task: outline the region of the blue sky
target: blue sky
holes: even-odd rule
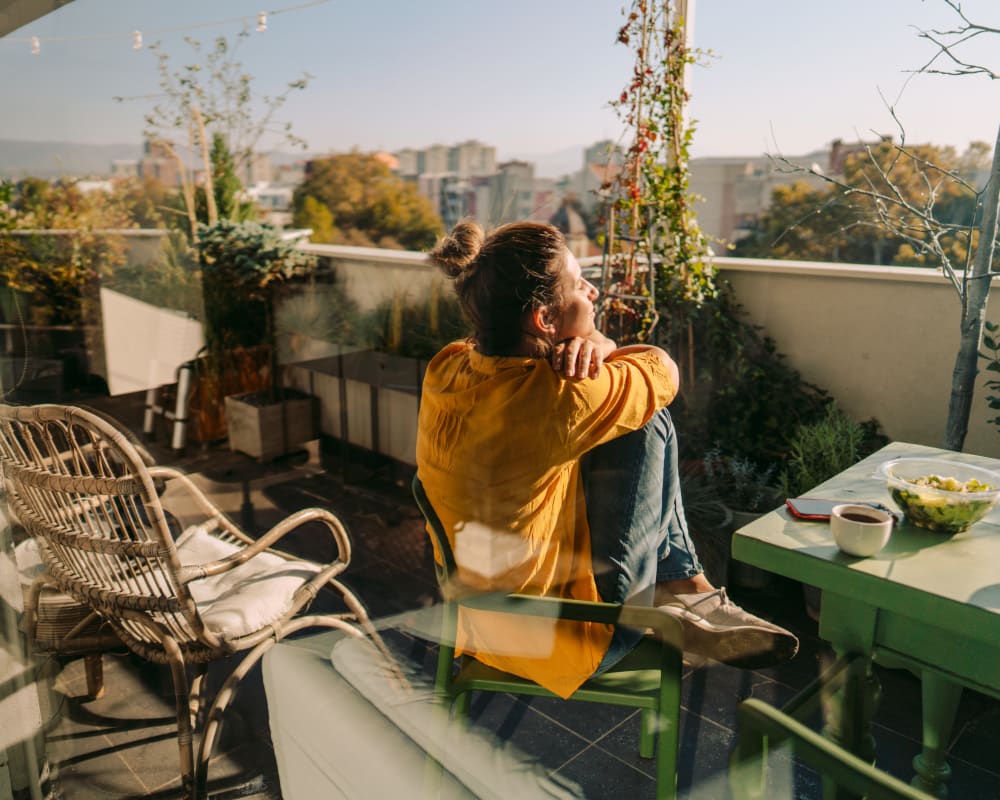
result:
[[[247,39],[238,53],[261,91],[273,92],[306,70],[316,78],[289,102],[284,115],[313,150],[394,149],[476,138],[496,146],[500,158],[550,153],[620,136],[621,126],[607,104],[627,80],[632,55],[615,41],[623,0],[333,0],[270,16],[267,31]],[[896,130],[879,92],[895,104],[910,70],[931,56],[931,47],[917,38],[914,26],[929,27],[955,21],[941,0],[694,0],[695,45],[716,54],[693,74],[691,115],[698,123],[693,155],[803,154],[839,137],[850,141]],[[0,40],[0,108],[5,109],[0,138],[128,143],[139,140],[146,100],[115,104],[113,96],[143,96],[157,90],[154,56],[146,49],[133,51],[131,31],[143,30],[146,43],[158,38],[177,66],[191,61],[184,34],[205,40],[240,31],[239,21],[171,34],[154,32],[307,4],[290,0],[269,5],[255,0],[78,0]],[[910,141],[966,146],[973,139],[993,141],[1000,121],[1000,82],[981,78],[916,77],[896,105]],[[1000,28],[998,0],[964,0],[970,15]],[[30,55],[30,36],[41,39],[40,55]],[[994,37],[992,52],[1000,54],[1000,37]],[[990,65],[1000,70],[1000,55]]]

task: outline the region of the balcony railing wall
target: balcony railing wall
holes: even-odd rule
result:
[[[827,390],[854,419],[877,418],[890,438],[937,446],[942,442],[955,357],[959,342],[959,299],[948,281],[935,270],[821,263],[718,258],[722,276],[730,282],[749,319],[765,331],[805,379]],[[317,284],[301,284],[293,294],[305,293],[314,306],[326,304],[331,276],[363,313],[391,300],[420,304],[436,287],[449,291],[443,279],[421,253],[325,245],[303,245],[305,249],[322,257],[321,272],[333,271]],[[106,380],[113,392],[127,390],[117,378],[126,366],[139,377],[127,386],[136,390],[168,380],[177,362],[194,356],[196,342],[173,354],[181,338],[172,327],[153,326],[151,315],[144,316],[145,336],[133,337],[139,349],[126,358],[118,352],[130,338],[122,335],[88,348],[89,371]],[[154,303],[163,314],[194,325],[191,314],[200,293],[196,286],[177,286],[158,254],[162,232],[121,232],[129,241],[129,265],[141,265],[114,277],[113,288],[131,297],[133,281],[136,299]],[[964,450],[1000,458],[1000,431],[986,421],[995,414],[986,406],[985,373],[979,376]],[[282,356],[286,363],[345,353],[343,345],[304,332]],[[3,355],[17,367],[19,354],[10,348],[23,336],[11,324],[7,332],[8,346]],[[168,369],[154,377],[149,371],[164,346],[171,350]],[[52,357],[39,342],[30,348],[35,367]],[[114,319],[87,320],[91,327],[112,334]],[[407,380],[406,403],[415,403],[416,387]],[[347,424],[369,430],[370,424],[351,415]],[[381,438],[388,434],[388,420],[399,415],[389,412],[382,421]],[[995,298],[989,318],[1000,321],[1000,306]],[[398,391],[397,380],[387,380],[387,390]],[[2,378],[5,388],[14,384],[6,372]],[[102,317],[110,313],[102,302]],[[309,308],[301,308],[307,323]]]
[[[938,271],[925,269],[724,258],[717,261],[751,320],[766,331],[805,379],[827,389],[854,419],[878,418],[889,438],[940,447],[943,439],[955,359],[959,345],[960,302],[954,288]],[[964,451],[1000,457],[1000,430],[986,421],[996,414],[986,407],[983,373],[978,379]],[[1000,319],[1000,285],[993,283],[990,320]]]
[[[939,446],[942,442],[955,357],[959,343],[959,298],[949,283],[937,270],[748,259],[717,258],[722,277],[730,282],[749,319],[775,340],[779,349],[806,380],[826,389],[851,416],[859,420],[877,417],[889,438]],[[370,308],[401,291],[415,300],[429,292],[440,276],[418,253],[307,244],[304,248],[323,257],[361,308]],[[986,422],[991,415],[979,376],[965,451],[1000,457],[1000,430]],[[994,299],[990,320],[1000,321],[1000,300]]]

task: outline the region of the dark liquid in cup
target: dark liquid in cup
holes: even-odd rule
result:
[[[841,514],[842,518],[847,520],[864,523],[880,523],[882,520],[878,518],[855,512],[849,512]]]

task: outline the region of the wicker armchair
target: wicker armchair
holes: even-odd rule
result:
[[[12,511],[37,544],[46,569],[45,581],[100,615],[125,645],[141,657],[170,667],[175,695],[181,775],[185,797],[196,797],[205,786],[207,764],[223,713],[241,679],[270,646],[290,633],[311,626],[336,627],[358,637],[369,634],[382,645],[359,599],[336,578],[349,564],[351,549],[347,532],[335,514],[319,508],[301,510],[287,517],[256,541],[244,534],[185,475],[171,468],[147,465],[123,431],[100,415],[78,408],[55,405],[20,407],[0,405],[0,461]],[[270,549],[284,535],[308,522],[322,523],[334,539],[338,557],[328,565],[310,562]],[[205,521],[188,529],[174,542],[155,486],[162,481],[178,482]],[[209,662],[248,650],[205,713],[201,694],[204,672]],[[299,616],[325,585],[339,591],[347,607],[347,613]],[[202,728],[196,762],[193,742],[197,726]]]
[[[103,696],[104,690],[102,655],[111,652],[124,652],[126,648],[110,624],[87,605],[62,592],[46,572],[36,539],[29,538],[18,543],[15,549],[15,564],[22,587],[24,606],[22,627],[32,652],[63,658],[84,657],[87,692],[81,700],[94,700]],[[155,460],[142,443],[128,429],[121,429],[146,466],[155,466]],[[99,410],[83,407],[113,424],[114,420]]]

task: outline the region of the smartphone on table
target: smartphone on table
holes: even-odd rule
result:
[[[818,498],[801,497],[786,499],[786,505],[793,516],[800,519],[822,521],[829,520],[832,510],[835,506],[847,503],[870,506],[886,512],[898,521],[897,515],[883,504],[875,502],[860,501],[853,499],[846,499],[834,500]]]

